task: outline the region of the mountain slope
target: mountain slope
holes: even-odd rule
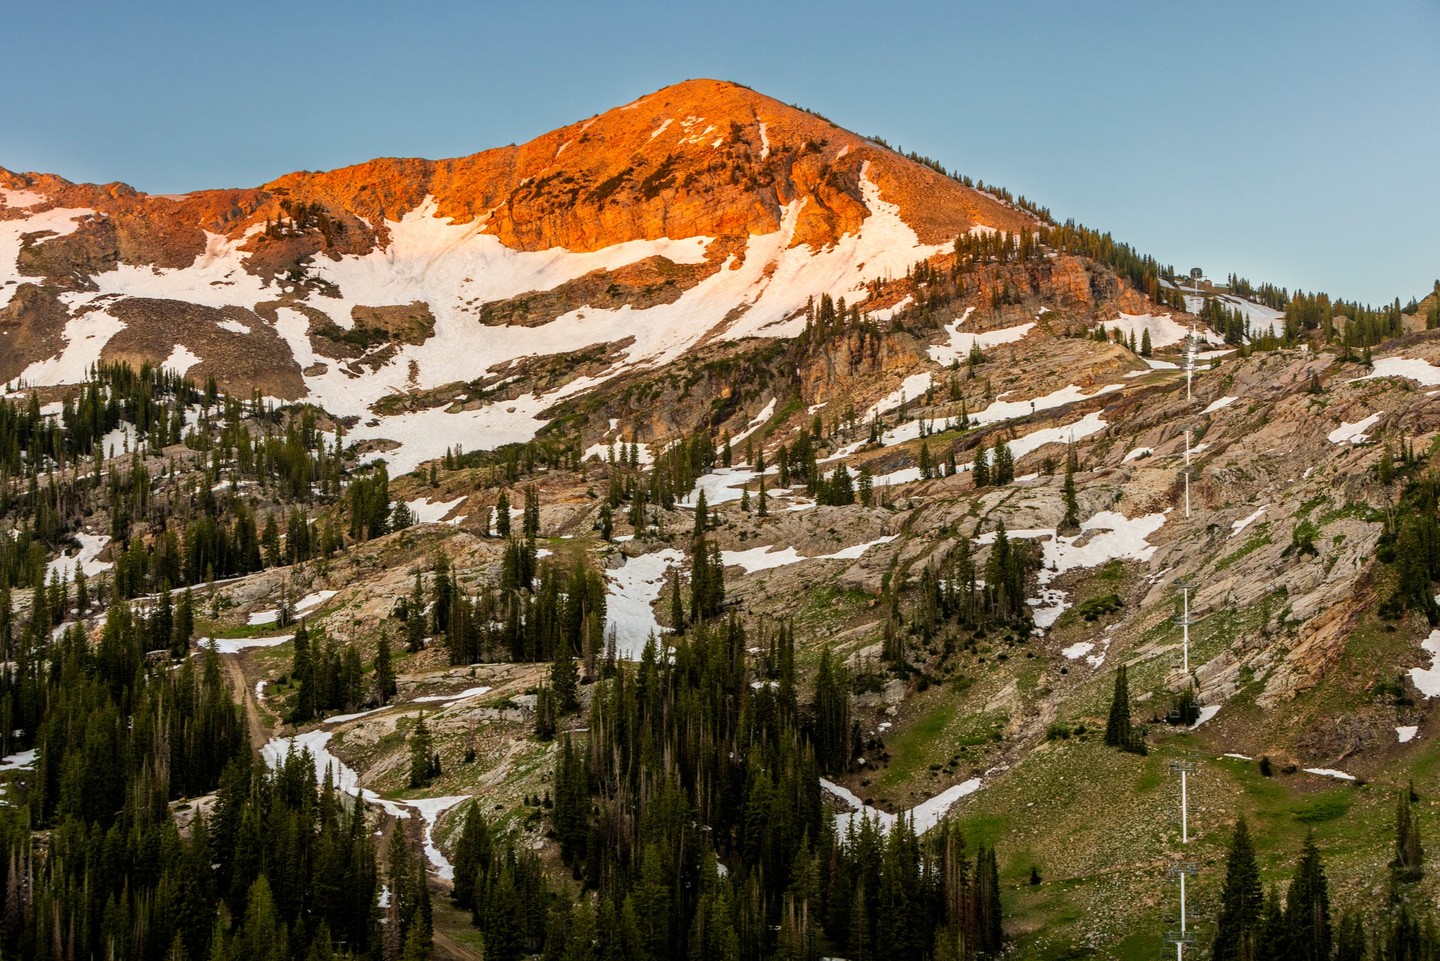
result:
[[[861,301],[866,281],[898,275],[968,232],[1017,231],[1034,222],[1028,215],[818,118],[733,84],[692,80],[529,142],[448,161],[382,159],[328,173],[292,173],[255,190],[204,191],[180,197],[147,196],[122,185],[74,185],[51,175],[0,173],[0,327],[12,348],[0,360],[0,380],[37,384],[77,382],[90,363],[121,358],[170,364],[230,390],[317,401],[336,414],[365,418],[384,396],[499,379],[519,359],[598,347],[609,360],[600,377],[674,358],[705,339],[796,334],[806,299],[826,293]],[[473,448],[527,438],[541,425],[537,414],[587,381],[544,397],[519,397],[515,411],[494,411],[479,403],[445,421],[453,439]],[[417,426],[401,424],[368,438],[404,443]],[[425,449],[406,462],[440,453]]]

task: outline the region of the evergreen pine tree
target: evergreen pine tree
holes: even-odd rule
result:
[[[1413,806],[1414,786],[1412,781],[1407,790],[1401,793],[1396,809],[1395,855],[1390,865],[1396,881],[1408,883],[1420,880],[1424,873],[1424,855],[1421,837],[1419,817]]]
[[[1264,902],[1264,895],[1254,848],[1244,817],[1236,823],[1231,839],[1212,954],[1215,961],[1246,961],[1255,957],[1254,950]]]
[[[381,705],[388,704],[398,691],[388,635],[382,633],[378,642],[374,665],[376,695]]]
[[[994,447],[992,482],[997,486],[1007,485],[1014,481],[1014,462],[1012,454],[1008,445],[1003,438],[997,437]]]
[[[1307,834],[1298,863],[1287,892],[1284,922],[1291,953],[1288,957],[1302,961],[1328,961],[1331,955],[1333,934],[1331,924],[1328,885],[1320,855],[1314,841],[1313,834]]]
[[[976,449],[972,473],[975,488],[982,488],[990,485],[990,468],[987,449],[982,443]]]
[[[1061,525],[1064,530],[1074,530],[1079,527],[1078,502],[1074,478],[1075,472],[1075,457],[1072,449],[1067,455],[1063,486],[1063,493],[1065,512]]]
[[[428,786],[432,778],[433,768],[432,749],[434,745],[423,712],[418,717],[409,738],[410,765],[409,770],[409,787],[414,788],[422,788]]]
[[[502,490],[499,494],[495,508],[495,529],[498,536],[502,538],[509,538],[511,531],[510,502],[507,491]]]
[[[562,714],[568,714],[578,709],[579,705],[577,694],[578,672],[568,638],[561,638],[556,645],[556,652],[550,675],[550,686],[553,692],[558,712]]]
[[[1127,668],[1123,664],[1117,669],[1105,737],[1105,745],[1118,747],[1123,750],[1143,753],[1143,748],[1137,751],[1137,744],[1142,744],[1132,726],[1127,673]]]

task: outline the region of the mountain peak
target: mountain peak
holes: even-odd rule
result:
[[[823,247],[856,230],[868,214],[861,183],[863,171],[926,243],[941,243],[978,226],[1015,232],[1032,222],[1028,216],[820,117],[725,80],[686,80],[526,142],[443,161],[385,158],[324,173],[297,172],[265,184],[266,191],[351,210],[373,224],[396,220],[433,196],[438,216],[460,223],[480,221],[512,249],[593,251],[627,240],[704,236],[740,238],[779,231],[786,206],[799,199],[803,206],[790,243]]]

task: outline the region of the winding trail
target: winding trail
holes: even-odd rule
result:
[[[245,676],[242,662],[243,654],[221,654],[220,658],[225,671],[225,677],[245,713],[252,749],[258,753],[271,738],[272,734],[271,730],[261,715],[261,710],[255,700],[253,689]]]

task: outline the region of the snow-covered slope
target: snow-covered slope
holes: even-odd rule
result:
[[[0,380],[40,386],[81,381],[89,366],[106,359],[177,361],[193,379],[216,377],[225,389],[317,403],[337,415],[357,418],[350,439],[370,442],[402,470],[454,447],[481,448],[531,438],[557,402],[623,373],[664,365],[706,341],[796,335],[807,300],[825,293],[863,304],[867,281],[900,275],[971,230],[1016,229],[1027,216],[861,138],[736,86],[695,80],[528,144],[454,161],[381,161],[327,174],[295,174],[253,191],[199,193],[177,201],[74,184],[49,176],[0,173],[0,312],[26,335],[0,364]],[[466,383],[492,388],[539,359],[589,350],[598,358],[587,375],[496,401],[464,397]],[[402,413],[376,410],[384,398],[447,389]],[[410,311],[424,320],[402,331],[375,318],[387,311]],[[720,187],[685,188],[719,163],[729,171]]]

